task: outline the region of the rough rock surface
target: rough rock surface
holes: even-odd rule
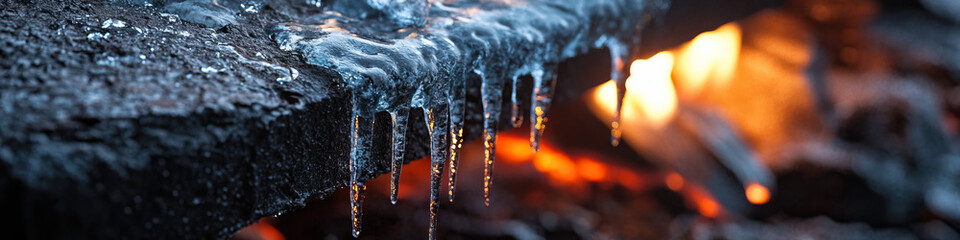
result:
[[[24,220],[10,227],[15,238],[119,238],[133,236],[224,238],[259,216],[274,214],[343,184],[346,173],[348,108],[330,74],[305,64],[297,57],[279,50],[265,33],[268,24],[289,20],[308,6],[266,5],[256,14],[243,12],[234,16],[240,22],[215,29],[185,21],[152,7],[105,1],[4,1],[0,16],[0,80],[0,186],[5,216]],[[419,142],[411,136],[410,158],[422,156]],[[293,68],[298,72],[296,79],[281,81],[292,76]],[[124,21],[123,27],[103,22]]]

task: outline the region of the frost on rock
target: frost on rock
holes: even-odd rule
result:
[[[351,193],[354,233],[359,235],[361,210],[364,186],[361,178],[369,161],[372,120],[377,112],[387,112],[392,116],[394,129],[393,145],[392,154],[392,195],[396,193],[396,185],[402,165],[407,116],[410,108],[423,108],[431,138],[431,237],[434,237],[439,205],[440,177],[449,157],[449,200],[453,202],[460,150],[463,140],[465,93],[468,80],[480,78],[480,91],[483,108],[485,159],[484,191],[485,201],[489,205],[492,184],[497,125],[506,84],[512,84],[511,101],[511,121],[516,127],[522,120],[521,96],[530,96],[529,116],[532,148],[536,149],[544,129],[555,83],[555,71],[559,61],[584,53],[592,48],[609,48],[616,63],[610,78],[622,79],[622,61],[629,58],[630,48],[639,44],[639,34],[643,24],[666,8],[666,0],[643,1],[639,0],[511,0],[417,1],[413,4],[409,1],[365,0],[366,4],[385,14],[345,13],[330,11],[274,26],[270,32],[283,50],[297,52],[310,64],[335,71],[354,100],[352,147],[350,163]],[[527,95],[519,92],[519,78],[528,74],[533,80],[532,92]],[[423,24],[408,24],[395,18],[409,16],[426,17]],[[420,3],[429,4],[425,16],[415,12]],[[332,4],[357,4],[361,1],[336,1]],[[384,15],[396,21],[383,21]]]
[[[101,28],[107,29],[110,28],[121,28],[126,27],[126,22],[121,20],[109,19],[107,19],[102,23]]]
[[[391,19],[402,25],[409,26],[424,26],[427,21],[427,17],[429,6],[428,0],[364,0],[373,8],[379,10],[387,15]]]

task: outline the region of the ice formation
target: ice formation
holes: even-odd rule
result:
[[[356,237],[360,233],[364,185],[361,173],[368,171],[374,114],[378,112],[389,112],[394,125],[391,201],[396,201],[397,184],[402,166],[405,133],[410,108],[423,108],[431,138],[430,239],[435,238],[440,189],[440,178],[449,157],[449,200],[453,202],[460,148],[463,142],[465,81],[479,77],[483,107],[484,175],[485,204],[490,205],[496,138],[505,84],[512,84],[511,102],[512,124],[517,127],[522,120],[519,78],[527,74],[533,78],[533,82],[529,112],[531,148],[537,149],[547,120],[546,114],[550,105],[557,64],[564,59],[584,53],[590,48],[610,48],[614,67],[611,76],[619,85],[618,100],[623,97],[623,61],[629,57],[629,47],[638,45],[640,29],[650,18],[666,9],[666,0],[483,0],[411,1],[418,3],[430,3],[423,24],[395,18],[418,15],[407,11],[420,5],[394,5],[405,1],[367,0],[371,7],[383,12],[394,21],[383,21],[380,17],[356,18],[332,11],[277,25],[270,31],[283,50],[299,52],[309,64],[337,71],[353,97],[353,132],[351,136],[350,179],[353,233]],[[612,132],[615,145],[619,134],[618,121],[615,117]]]

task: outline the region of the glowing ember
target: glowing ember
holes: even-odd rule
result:
[[[589,181],[598,182],[602,180],[606,177],[607,173],[607,167],[601,163],[591,159],[586,158],[582,158],[578,160],[576,167],[580,177]]]
[[[629,169],[611,165],[592,155],[572,155],[560,150],[548,143],[543,143],[539,152],[535,153],[529,148],[525,146],[526,139],[511,132],[506,132],[498,138],[498,145],[502,147],[502,151],[497,152],[498,157],[508,163],[530,163],[534,169],[542,173],[558,186],[571,187],[582,187],[584,182],[618,184],[631,190],[642,191],[649,188],[651,180],[645,179],[639,174]]]
[[[722,210],[721,206],[710,194],[708,191],[700,187],[690,187],[684,192],[687,197],[691,200],[695,208],[702,216],[710,218],[715,218],[719,216]]]
[[[675,172],[670,172],[672,173],[667,174],[665,178],[665,183],[668,188],[674,191],[680,191],[683,187],[685,183],[683,177],[679,174]]]
[[[770,194],[769,190],[765,187],[757,183],[751,183],[746,187],[745,192],[746,196],[749,202],[757,205],[764,204],[769,201]]]
[[[264,218],[250,225],[245,227],[236,233],[236,234],[232,239],[249,239],[272,240],[282,240],[286,239],[283,234],[279,231],[272,225]]]
[[[530,160],[536,153],[527,145],[529,140],[508,135],[497,139],[497,144],[499,148],[496,153],[498,158],[504,159],[507,162],[525,162]]]
[[[546,146],[542,146],[541,150],[534,158],[534,166],[540,171],[548,174],[552,180],[563,183],[572,183],[577,181],[578,177],[575,163],[572,159],[562,152]]]

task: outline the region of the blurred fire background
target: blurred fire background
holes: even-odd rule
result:
[[[498,140],[496,180],[490,208],[482,204],[482,142],[472,142],[463,148],[457,202],[441,202],[439,234],[450,239],[960,239],[960,153],[958,149],[960,102],[960,3],[954,1],[790,0],[780,6],[701,34],[682,46],[631,62],[624,109],[623,140],[619,147],[610,146],[608,124],[615,104],[613,83],[607,83],[584,94],[580,99],[553,107],[540,152],[534,153],[528,145],[526,127],[504,132]],[[428,218],[429,160],[416,160],[403,168],[398,204],[389,204],[389,175],[370,180],[361,239],[395,239],[426,238]],[[234,239],[351,239],[346,188],[295,211],[266,218],[238,232]],[[575,70],[575,63],[561,66]]]

